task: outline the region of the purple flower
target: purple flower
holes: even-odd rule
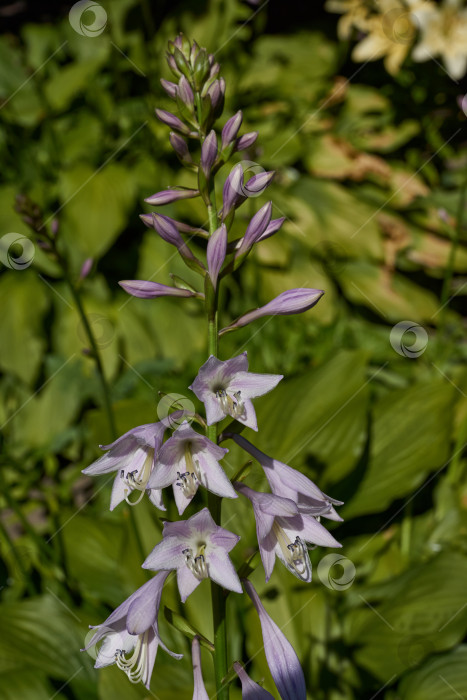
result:
[[[257,243],[270,237],[279,231],[286,217],[281,217],[277,219],[271,220],[264,233],[257,238],[256,243]]]
[[[156,115],[159,120],[167,125],[171,128],[181,132],[185,134],[190,134],[191,132],[189,127],[185,124],[177,117],[173,114],[165,110],[159,109],[155,110]]]
[[[183,188],[172,187],[155,194],[144,200],[147,203],[155,206],[167,204],[171,203],[175,201],[197,197],[199,194],[199,190]]]
[[[192,641],[192,655],[193,673],[194,685],[193,700],[209,700],[209,698],[204,683],[201,666],[201,659],[199,639],[196,635]]]
[[[189,387],[205,405],[208,426],[220,421],[228,415],[254,430],[258,430],[255,411],[251,399],[263,395],[276,387],[284,375],[260,374],[248,372],[248,364],[247,353],[245,352],[238,356],[226,361],[221,361],[212,355],[201,368],[193,384]]]
[[[220,334],[242,327],[256,320],[265,316],[284,315],[290,315],[307,311],[315,305],[323,295],[325,291],[314,289],[299,288],[285,291],[265,305],[243,315],[227,327],[221,330]]]
[[[163,240],[175,246],[181,255],[185,258],[194,261],[195,257],[181,236],[174,221],[169,217],[156,213],[152,214],[153,227]]]
[[[243,173],[242,165],[239,163],[230,172],[224,184],[223,193],[223,208],[222,217],[224,221],[229,213],[242,201]]]
[[[227,121],[224,126],[222,132],[222,144],[221,148],[224,149],[232,143],[236,139],[237,135],[242,123],[243,115],[240,109],[236,114]]]
[[[206,177],[209,178],[212,167],[216,159],[218,150],[217,145],[217,137],[215,131],[211,130],[204,140],[201,149],[201,156],[200,165]]]
[[[249,223],[243,239],[235,257],[238,258],[242,257],[247,254],[253,245],[259,240],[266,230],[271,220],[272,207],[272,203],[268,202],[262,207],[258,211],[252,218]]]
[[[178,95],[183,103],[188,107],[192,107],[194,102],[194,97],[193,92],[189,83],[185,76],[182,75],[179,81],[178,88]]]
[[[163,539],[154,549],[144,562],[143,567],[154,570],[177,570],[177,581],[182,602],[195,590],[202,580],[208,577],[225,588],[240,593],[242,592],[240,581],[228,554],[241,538],[216,524],[206,507],[186,521],[164,522]]]
[[[130,505],[135,505],[140,502],[146,491],[152,503],[160,509],[165,510],[162,500],[161,490],[151,488],[148,483],[154,464],[155,456],[162,444],[165,428],[163,422],[157,422],[136,427],[123,435],[109,445],[100,445],[101,449],[109,451],[92,464],[83,470],[84,475],[99,475],[117,471],[111,495],[110,510],[114,509],[118,504],[124,500]],[[134,489],[140,493],[136,500],[130,500],[129,495]]]
[[[183,164],[190,165],[193,163],[191,155],[189,151],[187,143],[183,137],[178,134],[174,132],[170,132],[169,140],[177,156]]]
[[[342,505],[342,502],[331,498],[325,494],[309,479],[302,473],[283,463],[268,456],[252,445],[249,441],[239,434],[228,434],[234,441],[258,461],[263,468],[267,479],[273,493],[296,502],[299,513],[317,516],[322,516],[335,521],[343,521],[332,506],[336,505]]]
[[[161,572],[137,590],[125,601],[100,625],[93,627],[96,631],[84,651],[104,639],[97,653],[95,668],[100,668],[114,663],[125,672],[131,682],[136,683],[140,681],[149,689],[151,677],[159,645],[174,658],[181,659],[183,655],[174,653],[167,648],[160,638],[158,628],[158,615],[162,591],[168,572]]]
[[[255,607],[261,624],[261,631],[263,635],[264,652],[273,678],[282,700],[306,700],[305,678],[297,656],[291,644],[282,631],[269,616],[263,606],[256,591],[250,581],[243,580],[243,584]]]
[[[313,516],[299,513],[296,503],[288,498],[272,494],[258,492],[237,481],[234,485],[237,491],[249,499],[253,506],[255,515],[257,536],[260,553],[267,581],[269,581],[274,567],[275,557],[279,558],[289,571],[302,581],[310,582],[312,577],[312,569],[306,543],[330,547],[337,547],[341,546],[335,539]]]
[[[172,485],[179,514],[182,514],[195,495],[200,484],[210,491],[220,496],[236,499],[237,495],[219,463],[228,451],[220,447],[204,436],[196,432],[184,421],[162,447],[158,452],[155,468],[148,484],[150,488],[160,489]]]
[[[254,144],[258,136],[258,132],[249,132],[236,139],[235,150],[240,151],[245,150],[250,147]]]
[[[214,289],[216,288],[218,276],[226,256],[227,244],[227,238],[228,234],[225,224],[222,224],[210,237],[207,246],[207,259],[209,275]]]
[[[250,678],[242,665],[238,662],[234,662],[233,667],[242,684],[242,700],[267,700],[269,699],[274,700],[273,696]]]
[[[268,187],[275,175],[275,171],[265,171],[255,175],[245,184],[243,189],[245,196],[257,196],[263,192]]]
[[[170,221],[177,229],[179,231],[192,234],[197,234],[205,238],[209,238],[209,233],[203,229],[198,227],[193,227],[185,223],[177,221],[172,218],[165,216],[165,219]],[[140,218],[147,227],[152,228],[154,227],[153,214],[140,214]]]
[[[160,80],[160,81],[163,88],[166,92],[172,99],[176,99],[177,95],[177,85],[174,83],[170,81],[163,79]]]
[[[188,297],[199,296],[198,293],[186,289],[182,289],[161,284],[149,281],[137,280],[125,280],[118,283],[126,292],[133,296],[146,299],[151,298],[155,298],[163,296],[169,296]]]
[[[89,274],[92,268],[92,266],[94,261],[95,260],[91,257],[85,260],[81,268],[79,278],[81,280],[85,279]]]

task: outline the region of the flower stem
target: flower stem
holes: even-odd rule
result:
[[[215,648],[214,655],[214,667],[218,700],[229,700],[229,686],[222,682],[228,671],[227,648],[226,612],[226,600],[222,587],[211,580],[211,594],[213,621],[213,639]],[[206,307],[208,323],[208,355],[218,356],[218,295],[217,291],[211,294],[206,293]],[[214,184],[211,182],[208,210],[210,235],[214,232],[218,225],[215,197]],[[208,507],[216,524],[221,525],[221,509],[222,499],[209,491],[208,496]],[[217,445],[217,425],[207,426],[207,437]],[[209,286],[210,281],[206,280]]]

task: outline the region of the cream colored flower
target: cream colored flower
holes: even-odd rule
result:
[[[386,70],[393,75],[398,72],[407,55],[416,33],[416,27],[410,13],[404,4],[398,0],[377,0],[375,7],[379,12],[366,19],[363,23],[356,22],[356,27],[367,35],[355,46],[352,55],[352,59],[357,62],[373,61],[383,58]]]
[[[364,0],[326,0],[325,9],[329,12],[342,14],[343,16],[339,19],[337,27],[338,35],[340,39],[345,40],[349,39],[353,28],[358,24],[361,26],[370,15],[369,3]]]
[[[467,65],[467,11],[458,0],[446,0],[441,7],[435,5],[429,2],[420,4],[412,10],[412,15],[419,26],[421,33],[421,38],[411,55],[414,60],[420,62],[432,59],[436,56],[441,56],[447,71],[454,80],[462,78],[466,71]]]

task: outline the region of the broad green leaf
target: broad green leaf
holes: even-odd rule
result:
[[[397,578],[389,579],[385,587],[385,599],[378,604],[369,591],[360,595],[362,608],[347,615],[347,642],[358,647],[354,655],[357,662],[385,682],[390,678],[414,667],[425,657],[453,646],[461,640],[467,629],[467,612],[465,604],[465,579],[467,575],[467,560],[465,556],[452,552],[443,552],[432,560],[415,566]]]
[[[456,697],[465,697],[467,693],[467,646],[463,645],[451,652],[429,660],[421,667],[404,677],[399,687],[399,691],[401,700],[452,700]]]
[[[79,251],[83,257],[99,258],[110,246],[126,225],[128,212],[133,200],[134,189],[131,174],[124,166],[117,163],[110,163],[101,169],[85,164],[77,164],[74,168],[63,173],[60,182],[61,195],[63,210],[63,219],[61,226],[70,248],[70,252],[76,255]]]
[[[419,486],[430,471],[443,468],[449,456],[454,389],[444,381],[432,379],[430,383],[418,383],[406,389],[393,392],[381,399],[374,408],[370,445],[369,465],[352,499],[344,509],[343,517],[353,517],[367,513],[381,512],[394,500],[412,492]]]
[[[22,668],[37,670],[52,677],[69,681],[73,675],[78,673],[89,676],[92,670],[89,656],[80,653],[83,641],[73,618],[66,608],[66,604],[51,595],[47,595],[18,602],[0,605],[0,657],[3,668],[15,669],[18,674]]]
[[[328,483],[334,483],[342,478],[354,466],[362,451],[366,435],[368,384],[365,371],[366,353],[361,351],[342,351],[321,367],[282,381],[276,389],[258,403],[257,411],[260,430],[255,444],[273,456],[298,467],[310,455],[320,463],[326,463],[324,477]]]
[[[13,670],[0,673],[0,695],[3,700],[19,700],[49,700],[53,695],[54,691],[44,675],[36,670],[21,669],[21,671]],[[62,700],[64,696],[61,694],[55,696],[58,700]]]
[[[2,310],[0,317],[0,334],[5,341],[1,343],[0,352],[0,365],[4,371],[12,372],[22,382],[26,384],[32,384],[37,374],[46,342],[42,332],[42,319],[48,306],[48,300],[45,286],[32,269],[23,271],[17,270],[10,270],[0,278],[0,303]]]
[[[67,108],[77,96],[86,91],[98,71],[102,65],[104,56],[101,51],[91,59],[72,63],[57,69],[55,73],[46,81],[44,88],[48,103],[56,111],[61,111]]]

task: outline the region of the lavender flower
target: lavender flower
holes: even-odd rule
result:
[[[183,137],[178,134],[174,132],[170,132],[169,136],[169,140],[177,156],[182,163],[189,166],[193,164],[193,160],[189,151],[187,143]]]
[[[178,187],[170,187],[149,197],[144,200],[147,203],[155,206],[167,204],[171,203],[175,201],[197,197],[199,194],[199,190]]]
[[[312,569],[306,543],[330,547],[337,547],[341,546],[335,539],[313,516],[299,513],[298,508],[294,501],[277,495],[258,492],[241,483],[237,482],[234,485],[237,491],[249,499],[253,506],[255,515],[258,544],[266,578],[269,582],[275,562],[275,557],[279,558],[289,571],[302,581],[310,582],[312,577]]]
[[[243,115],[240,109],[237,113],[226,122],[222,130],[222,144],[221,148],[224,149],[228,147],[236,139],[237,135],[242,123]]]
[[[182,514],[195,495],[200,484],[210,491],[220,496],[231,498],[238,497],[229,480],[220,466],[219,462],[229,450],[220,447],[204,436],[195,432],[185,420],[160,449],[157,456],[156,465],[148,485],[150,488],[159,489],[172,485],[179,514]]]
[[[323,295],[325,291],[314,289],[299,288],[285,291],[265,305],[249,312],[243,315],[227,327],[221,330],[220,334],[245,326],[258,319],[268,315],[272,316],[277,315],[290,315],[307,311],[315,305]]]
[[[159,645],[175,659],[181,659],[183,655],[174,653],[167,648],[160,638],[158,628],[158,615],[162,591],[168,572],[161,572],[137,590],[125,601],[101,624],[92,628],[97,630],[83,652],[104,639],[104,642],[98,650],[95,668],[99,668],[116,663],[119,668],[125,672],[131,682],[136,683],[140,681],[149,689],[151,677]],[[128,656],[133,651],[132,655]]]
[[[177,95],[177,85],[174,83],[170,81],[163,79],[160,80],[160,81],[163,88],[166,92],[172,99],[176,99]]]
[[[258,595],[254,588],[252,583],[247,580],[243,580],[243,584],[259,616],[262,632],[265,653],[270,671],[282,700],[306,700],[306,689],[304,676],[297,656],[292,646],[276,623],[270,618],[262,604]]]
[[[241,164],[237,164],[231,171],[224,184],[223,193],[223,204],[222,217],[224,221],[232,210],[241,203],[242,199],[243,171]]]
[[[217,147],[217,139],[215,131],[211,130],[205,139],[202,144],[200,165],[206,177],[209,178],[212,167],[217,157],[218,148]]]
[[[127,293],[133,296],[146,299],[151,298],[155,298],[163,296],[169,296],[188,297],[201,296],[196,292],[186,289],[181,289],[176,287],[172,287],[162,284],[149,281],[137,280],[123,280],[118,283]]]
[[[240,151],[245,150],[251,147],[255,142],[258,136],[258,132],[249,132],[236,139],[235,148],[236,151]]]
[[[239,578],[227,553],[239,542],[240,537],[216,525],[207,508],[204,508],[186,521],[164,522],[163,539],[154,549],[144,562],[143,568],[155,570],[177,570],[177,581],[182,602],[195,590],[202,580],[208,577],[225,588],[240,593],[242,589]]]
[[[196,635],[192,641],[192,653],[193,675],[194,685],[193,700],[209,700],[209,698],[204,683],[201,666],[201,659],[199,639]]]
[[[254,430],[258,430],[255,411],[251,399],[262,395],[273,389],[283,377],[283,375],[259,374],[248,372],[248,364],[247,353],[245,352],[240,355],[227,361],[221,361],[212,355],[201,368],[193,384],[189,387],[205,405],[208,426],[220,421],[228,415]]]
[[[184,75],[179,80],[177,93],[182,102],[188,107],[193,107],[194,101],[194,95],[190,85],[188,81]]]
[[[228,234],[225,224],[222,224],[210,237],[207,246],[207,259],[209,275],[214,289],[216,288],[218,276],[226,256],[227,246],[227,238]]]
[[[248,181],[244,186],[243,191],[246,196],[257,196],[263,192],[269,185],[272,181],[275,175],[275,171],[265,171],[255,175],[251,178]]]
[[[249,251],[254,244],[259,240],[266,230],[271,220],[272,207],[272,203],[268,202],[262,207],[258,211],[252,218],[249,223],[239,248],[236,254],[236,259],[243,258]]]
[[[182,257],[189,261],[195,262],[197,260],[181,236],[174,221],[169,217],[157,213],[153,213],[152,216],[153,227],[162,239],[175,246]]]
[[[155,112],[158,119],[165,124],[171,128],[187,135],[191,133],[191,129],[183,122],[177,117],[173,114],[165,110],[160,109],[156,109]]]
[[[270,699],[274,700],[273,696],[250,678],[242,665],[238,662],[234,662],[233,667],[242,684],[242,700],[266,700]]]
[[[255,458],[262,466],[273,493],[293,501],[297,504],[298,510],[301,514],[326,517],[331,520],[342,521],[334,509],[333,505],[342,505],[342,502],[331,498],[322,492],[313,482],[300,472],[285,464],[269,457],[254,446],[249,441],[239,434],[228,434],[232,439],[242,448]]]
[[[83,470],[84,475],[99,475],[117,471],[112,490],[110,506],[111,512],[123,499],[130,505],[135,505],[141,501],[146,491],[152,503],[161,510],[165,510],[160,489],[154,489],[147,484],[153,468],[155,456],[162,444],[165,428],[163,422],[158,422],[139,426],[127,432],[109,445],[100,445],[101,449],[109,451],[92,464]],[[129,495],[134,489],[140,493],[136,500],[130,500]]]

